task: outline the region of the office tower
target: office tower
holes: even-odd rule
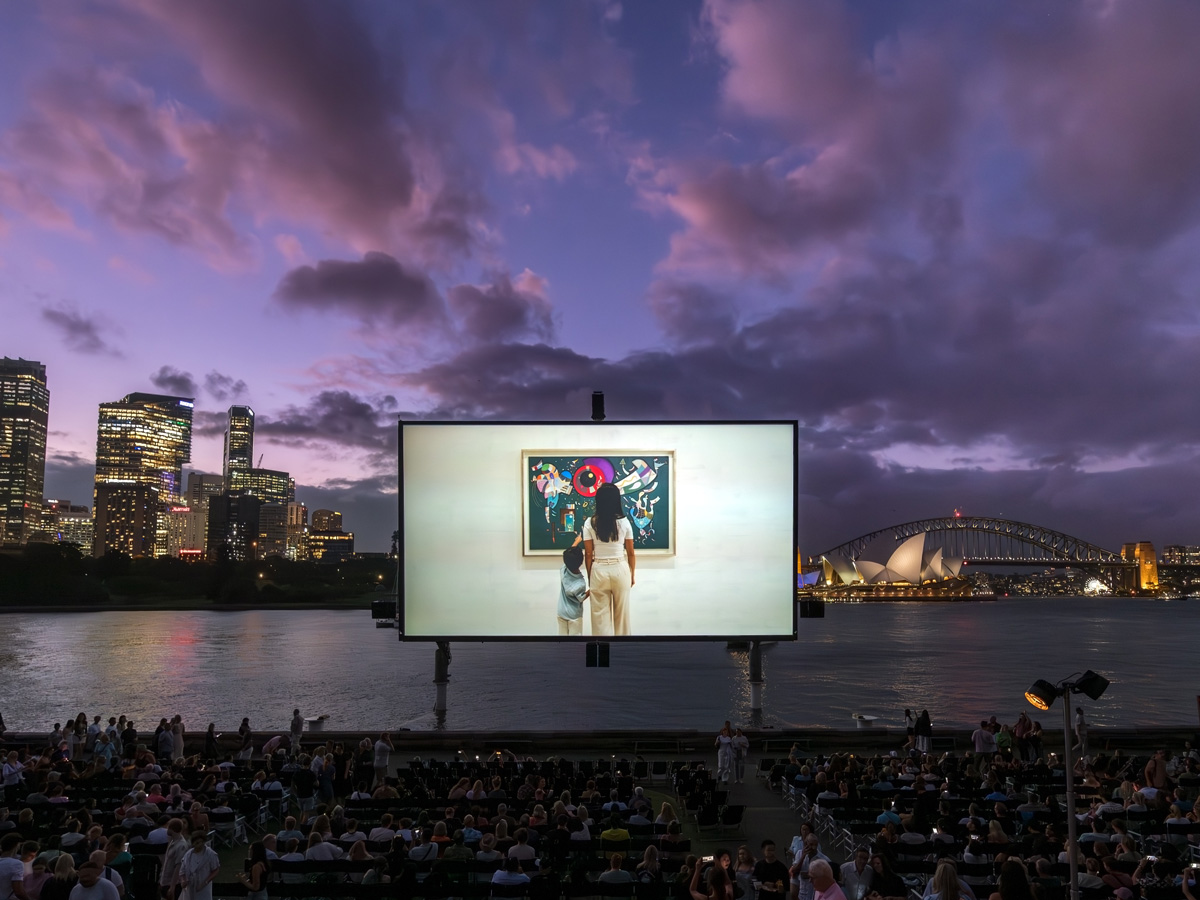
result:
[[[354,532],[331,531],[319,532],[314,530],[309,533],[307,537],[308,550],[311,558],[326,563],[336,562],[354,555]]]
[[[206,555],[209,560],[218,560],[226,553],[230,559],[241,561],[256,559],[262,502],[254,497],[233,492],[226,492],[210,499],[208,509]]]
[[[275,503],[264,503],[259,510],[259,527],[257,551],[257,558],[261,559],[273,556],[283,557],[287,555],[288,541],[288,506]]]
[[[287,558],[294,560],[299,560],[307,558],[307,550],[306,537],[308,529],[308,509],[303,503],[290,502],[288,506],[287,537]]]
[[[257,498],[264,503],[280,505],[286,510],[288,504],[294,501],[294,483],[287,472],[256,468],[251,468],[245,474],[241,489],[243,493]]]
[[[311,519],[313,532],[342,532],[342,516],[340,512],[336,512],[324,509],[314,510]]]
[[[223,472],[226,491],[239,491],[244,489],[246,479],[254,463],[253,455],[254,411],[248,406],[230,406],[228,413],[228,424],[224,436]]]
[[[75,505],[66,500],[46,500],[44,504],[43,526],[53,540],[63,543],[73,543],[83,549],[85,553],[90,553],[93,541],[93,523],[90,509],[86,506]]]
[[[119,401],[99,405],[95,485],[93,554],[99,557],[112,550],[135,556],[166,555],[165,512],[169,506],[181,502],[182,464],[190,459],[193,409],[193,399],[133,392]]]
[[[1190,545],[1166,545],[1164,549],[1162,560],[1164,565],[1200,565],[1200,546]]]
[[[41,523],[49,397],[45,366],[34,361],[4,357],[0,362],[0,544],[7,542],[25,543]]]
[[[194,511],[207,511],[209,499],[220,494],[224,491],[224,480],[222,475],[189,472],[187,478],[187,486],[184,500],[186,505]]]

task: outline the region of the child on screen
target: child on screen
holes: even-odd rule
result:
[[[585,555],[581,547],[574,546],[563,551],[563,565],[560,571],[560,592],[557,611],[558,635],[582,635],[583,602],[589,595],[585,577],[581,571]]]

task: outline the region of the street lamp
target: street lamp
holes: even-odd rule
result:
[[[1047,711],[1058,697],[1068,698],[1070,694],[1081,693],[1093,700],[1099,700],[1110,684],[1108,679],[1089,669],[1075,680],[1065,679],[1056,685],[1043,679],[1038,679],[1025,693],[1026,699],[1039,710]],[[1063,731],[1067,805],[1068,843],[1067,848],[1070,872],[1070,900],[1079,900],[1077,827],[1071,730],[1071,712],[1069,699],[1063,699],[1064,726]]]

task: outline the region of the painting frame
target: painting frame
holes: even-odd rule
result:
[[[644,547],[635,545],[635,551],[639,556],[670,557],[677,555],[676,532],[676,454],[674,450],[638,448],[634,449],[600,449],[594,447],[586,449],[565,448],[551,449],[522,449],[520,459],[521,472],[520,499],[522,518],[521,551],[524,557],[547,557],[560,556],[566,544],[549,548],[533,547],[531,490],[532,482],[531,473],[535,464],[547,458],[571,457],[580,459],[625,457],[635,460],[650,458],[665,460],[667,493],[666,500],[667,523],[665,547]],[[576,531],[581,532],[583,524],[580,520]]]

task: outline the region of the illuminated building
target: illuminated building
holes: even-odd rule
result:
[[[246,494],[257,498],[265,504],[274,504],[282,506],[285,510],[288,504],[294,501],[294,483],[287,472],[256,468],[251,468],[245,473],[241,491]]]
[[[187,487],[184,499],[187,506],[194,511],[207,511],[209,499],[220,494],[224,491],[224,477],[220,475],[190,472],[187,477]]]
[[[325,562],[333,562],[351,556],[354,552],[354,533],[338,531],[318,531],[314,530],[309,532],[307,539],[308,547],[311,558],[317,560]]]
[[[210,560],[219,560],[224,552],[232,559],[241,561],[257,559],[261,501],[255,497],[232,492],[226,492],[210,499],[207,520],[206,556]]]
[[[314,510],[311,519],[313,532],[342,532],[342,513],[324,509]]]
[[[45,366],[34,361],[4,357],[0,362],[0,543],[9,542],[25,543],[39,526],[42,513],[49,397]]]
[[[249,406],[230,406],[228,413],[228,424],[224,435],[223,474],[226,491],[239,491],[245,488],[246,481],[253,466],[254,411]]]
[[[283,557],[287,555],[288,545],[288,506],[274,503],[266,503],[260,508],[257,558],[276,556]]]
[[[133,556],[166,555],[165,513],[168,506],[180,504],[182,485],[182,464],[190,459],[192,433],[193,399],[133,392],[119,401],[100,404],[96,458],[93,554],[99,557],[112,550]]]
[[[1200,546],[1182,545],[1168,545],[1164,547],[1162,562],[1166,565],[1200,565]]]
[[[90,509],[86,506],[74,505],[64,500],[46,500],[44,506],[43,527],[49,534],[51,540],[63,543],[73,543],[90,553],[93,541],[93,523]]]
[[[1137,566],[1124,570],[1122,580],[1122,587],[1128,590],[1154,591],[1159,589],[1157,559],[1153,543],[1144,541],[1135,543],[1122,544],[1121,559],[1137,562]]]
[[[192,508],[188,506],[172,506],[166,512],[167,555],[187,559],[196,559],[203,556],[205,549],[207,530],[208,502],[206,497],[203,509]]]
[[[308,511],[306,506],[301,503],[292,502],[288,504],[287,537],[287,558],[294,560],[307,559],[307,545],[306,538],[308,527]]]

